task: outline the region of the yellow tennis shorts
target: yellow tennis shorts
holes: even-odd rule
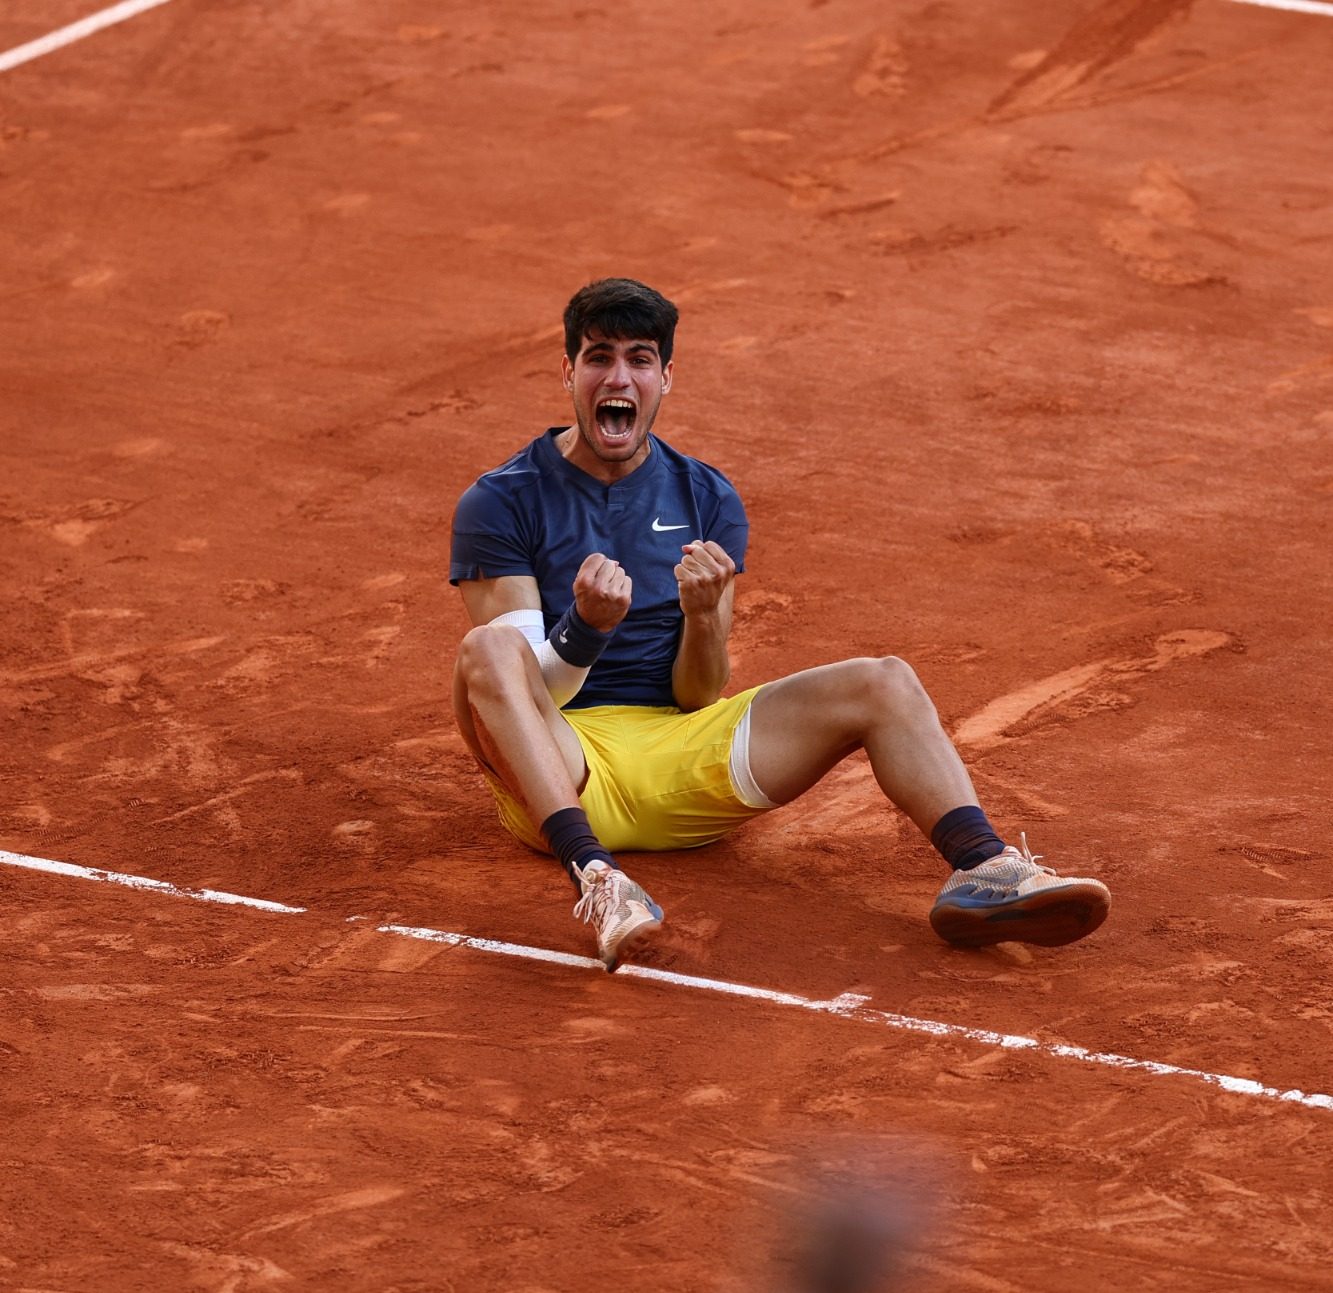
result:
[[[596,836],[610,851],[683,849],[709,844],[764,810],[747,805],[735,794],[729,769],[733,734],[759,689],[755,687],[691,713],[673,707],[603,706],[563,711],[580,740],[590,774],[579,798]],[[535,850],[549,852],[547,844],[518,801],[489,770],[485,776],[497,802],[501,822],[512,835]]]

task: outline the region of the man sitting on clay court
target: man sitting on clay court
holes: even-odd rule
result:
[[[726,698],[735,574],[743,569],[749,526],[737,492],[721,472],[673,449],[651,432],[662,400],[671,388],[676,307],[656,291],[631,279],[604,279],[579,290],[565,310],[564,386],[572,398],[574,425],[551,428],[464,492],[455,512],[451,571],[473,625],[461,644],[454,675],[454,710],[463,735],[487,776],[503,825],[522,843],[557,856],[581,895],[573,913],[594,925],[601,959],[610,971],[662,925],[662,908],[615,863],[617,851],[678,849],[708,844],[757,814],[794,800],[856,749],[865,749],[883,794],[919,827],[953,870],[929,915],[936,933],[953,944],[979,946],[1007,940],[1055,946],[1084,937],[1106,919],[1111,894],[1095,879],[1062,878],[998,836],[979,805],[971,780],[911,667],[895,657],[853,659],[804,671]]]

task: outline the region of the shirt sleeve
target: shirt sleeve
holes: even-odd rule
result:
[[[535,575],[531,542],[510,495],[494,488],[483,478],[464,492],[456,508],[453,519],[449,582],[456,586],[459,582],[513,575]]]
[[[705,539],[718,543],[733,561],[738,573],[743,572],[749,534],[748,519],[739,495],[735,489],[723,479],[724,488],[719,491],[712,518],[705,528]]]

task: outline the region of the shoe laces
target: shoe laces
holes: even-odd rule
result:
[[[1034,855],[1031,851],[1028,845],[1025,832],[1020,832],[1021,852],[1024,860],[1034,865],[1038,863],[1044,855]],[[1051,871],[1052,869],[1048,867],[1043,867],[1042,870]]]
[[[1003,853],[996,858],[1009,854],[1016,860],[1027,864],[1037,871],[1049,875],[1056,875],[1055,870],[1050,867],[1038,865],[1044,855],[1034,855],[1028,845],[1025,832],[1020,832],[1021,848],[1016,848],[1009,844]]]
[[[576,904],[572,914],[586,923],[594,920],[600,926],[609,916],[617,901],[615,877],[621,874],[608,865],[600,878],[589,881],[589,887]],[[580,873],[581,881],[584,873]]]

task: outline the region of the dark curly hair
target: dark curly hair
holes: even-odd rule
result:
[[[590,283],[578,291],[570,301],[564,313],[565,351],[571,362],[575,361],[586,337],[593,333],[616,340],[637,338],[650,339],[656,342],[661,361],[665,365],[671,358],[678,313],[676,306],[655,290],[635,280],[623,278],[606,278]]]

